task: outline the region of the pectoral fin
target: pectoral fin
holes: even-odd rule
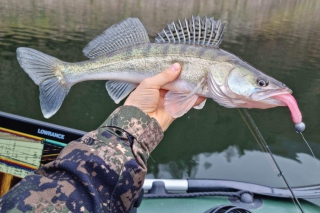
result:
[[[186,97],[189,95],[185,93],[183,93],[170,91],[166,94],[165,98],[165,102],[164,105],[165,109],[172,117],[176,118],[180,117],[189,111],[193,106],[197,100],[199,96],[197,95],[193,95],[190,97],[186,99]]]
[[[183,102],[191,97],[197,93],[203,88],[201,87],[204,87],[206,83],[205,80],[207,78],[203,78],[193,90],[191,93],[187,94],[183,100],[180,102]]]
[[[137,84],[130,83],[126,82],[118,81],[108,81],[106,84],[106,88],[110,96],[115,102],[117,104],[129,94],[132,90],[136,88]]]
[[[198,109],[198,110],[203,108],[205,106],[206,100],[203,101],[203,102],[198,105],[194,107],[194,109]]]

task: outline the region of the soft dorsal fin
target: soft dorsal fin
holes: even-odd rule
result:
[[[150,42],[148,35],[146,30],[138,18],[127,18],[127,19],[110,27],[101,34],[91,41],[83,50],[83,54],[87,57],[91,59],[114,51],[119,49],[137,44],[146,43]]]
[[[193,16],[189,19],[185,19],[182,21],[179,20],[167,25],[167,28],[163,29],[158,35],[155,39],[155,43],[180,43],[196,45],[201,45],[214,47],[218,47],[222,41],[223,37],[223,33],[225,24],[221,24],[221,20],[215,21],[213,17],[209,18],[206,17],[200,18],[199,15],[195,17]]]

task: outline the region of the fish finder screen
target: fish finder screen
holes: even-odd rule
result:
[[[37,169],[40,165],[41,160],[44,146],[43,141],[27,136],[22,133],[9,130],[5,128],[0,128],[0,171],[6,173],[19,177],[24,177],[30,172]]]
[[[0,112],[0,172],[7,173],[17,177],[24,178],[29,173],[39,168],[40,166],[56,159],[56,158],[69,141],[75,140],[83,136],[85,132],[44,122],[2,112]]]

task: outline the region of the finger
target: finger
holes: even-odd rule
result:
[[[152,88],[158,88],[158,89],[169,83],[174,81],[179,75],[181,71],[181,65],[178,63],[174,63],[171,67],[158,74],[143,81],[142,84],[150,86],[152,86]]]
[[[197,106],[205,100],[206,100],[206,98],[201,96],[199,96],[199,97],[193,106],[195,106],[193,107]]]
[[[160,97],[165,97],[165,96],[168,91],[168,90],[161,89],[159,90],[160,94]]]

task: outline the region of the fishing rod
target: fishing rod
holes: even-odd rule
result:
[[[304,212],[300,203],[286,179],[283,172],[282,171],[280,167],[274,157],[273,154],[264,138],[258,128],[248,111],[245,108],[244,111],[252,125],[255,128],[256,132],[259,136],[265,147],[267,151],[270,155],[272,160],[277,168],[279,172],[278,176],[280,177],[281,176],[286,185],[290,192],[292,196],[292,197],[297,204],[302,213],[304,213]]]

